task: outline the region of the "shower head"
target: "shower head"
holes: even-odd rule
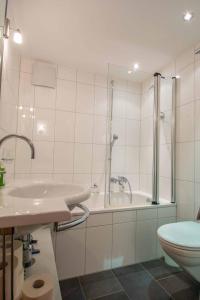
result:
[[[111,142],[111,147],[113,147],[115,142],[116,142],[117,139],[118,141],[118,135],[114,134],[113,135]]]

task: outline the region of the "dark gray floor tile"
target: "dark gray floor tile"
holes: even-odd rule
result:
[[[122,289],[118,281],[112,272],[113,271],[106,271],[98,273],[97,273],[80,277],[80,282],[82,286],[88,300],[90,300],[102,297],[107,295],[110,294],[116,293],[122,290]]]
[[[84,300],[85,298],[81,290],[81,288],[79,282],[77,278],[72,278],[74,279],[69,279],[61,281],[60,282],[60,286],[62,298],[62,300]]]
[[[125,293],[124,292],[120,292],[115,294],[114,294],[99,298],[97,299],[100,300],[129,300],[129,299]]]
[[[119,276],[118,278],[124,289],[126,293],[131,300],[169,300],[170,298],[165,292],[148,273],[144,270],[142,271],[134,272]]]
[[[199,298],[199,294],[200,288],[199,290],[199,285],[192,280],[188,275],[183,272],[174,275],[160,280],[159,279],[159,283],[172,295],[173,299],[178,300],[198,300]]]
[[[127,266],[114,269],[113,270],[114,274],[117,276],[125,275],[131,273],[136,272],[144,270],[143,269],[141,265],[142,264],[134,264],[136,265],[131,265]]]
[[[154,278],[159,279],[166,277],[172,274],[174,274],[181,271],[181,269],[177,267],[173,267],[166,264],[163,259],[157,259],[159,260],[154,260],[146,262],[143,263],[144,268],[148,270]]]

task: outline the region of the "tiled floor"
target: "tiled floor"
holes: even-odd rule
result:
[[[62,296],[62,300],[144,300],[165,300],[169,299],[174,300],[199,300],[200,285],[193,280],[184,272],[177,268],[167,266],[163,260],[155,260],[147,262],[98,273],[61,281],[60,284]]]

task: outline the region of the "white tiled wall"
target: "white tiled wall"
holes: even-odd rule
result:
[[[194,55],[194,46],[181,55],[172,63],[162,70],[162,74],[170,76],[179,75],[177,97],[176,117],[177,123],[176,142],[176,185],[177,213],[178,219],[183,220],[192,219],[196,217],[197,211],[200,205],[199,197],[200,169],[200,136],[199,132],[200,116],[199,112],[200,108],[200,55]],[[141,111],[141,141],[140,164],[140,189],[147,192],[151,191],[151,174],[152,154],[149,153],[152,151],[152,101],[153,91],[151,87],[153,83],[151,79],[143,83],[143,91]],[[171,97],[171,87],[168,79],[161,87],[161,111],[165,111],[165,118],[161,122],[161,127],[160,138],[161,142],[160,153],[160,195],[165,198],[170,199],[170,135]]]
[[[134,190],[139,190],[139,166],[140,144],[140,118],[141,96],[141,84],[127,81],[118,80],[116,79],[113,86],[114,87],[113,98],[112,130],[112,134],[118,134],[118,140],[116,141],[112,151],[112,165],[111,172],[112,176],[116,176],[120,175],[126,176],[129,180]]]
[[[30,159],[29,148],[22,142],[17,142],[15,164],[13,163],[16,178],[30,177],[33,178],[50,178],[54,177],[70,181],[91,185],[96,183],[103,188],[104,175],[105,171],[105,160],[107,120],[107,79],[94,74],[85,73],[59,66],[57,68],[57,89],[35,86],[31,84],[32,61],[28,59],[22,59],[21,63],[19,89],[19,102],[17,97],[16,102],[14,107],[16,120],[16,107],[17,105],[18,115],[17,120],[10,132],[16,131],[20,134],[25,135],[32,139],[36,150],[36,159],[32,161]],[[4,104],[1,113],[5,115],[6,106]],[[4,150],[9,146],[5,143]],[[6,118],[11,115],[6,112]],[[7,118],[7,122],[11,123]]]
[[[0,138],[8,134],[12,133],[16,133],[17,123],[17,111],[18,97],[19,85],[20,63],[20,56],[18,52],[18,48],[13,43],[12,39],[4,39],[4,48],[3,67],[1,92],[0,111]],[[0,154],[0,158],[7,156],[7,158],[15,158],[15,145],[14,141],[9,140],[7,144],[6,150],[1,148]],[[14,171],[14,165],[12,161],[11,163],[7,164],[7,178],[13,177]],[[9,9],[8,11],[8,15],[12,22],[13,19]]]
[[[178,207],[177,208],[178,219],[193,219],[196,215],[198,204],[197,185],[198,187],[198,171],[200,167],[198,163],[198,133],[197,135],[199,123],[198,112],[198,87],[200,83],[198,76],[198,65],[199,57],[194,55],[194,48],[193,47],[176,59],[176,74],[180,76],[178,85],[177,108],[177,171],[176,194]]]

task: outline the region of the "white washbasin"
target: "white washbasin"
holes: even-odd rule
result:
[[[90,196],[90,190],[80,185],[70,184],[51,181],[29,181],[31,180],[22,181],[16,180],[0,190],[0,228],[11,227],[28,226],[33,225],[67,221],[71,219],[71,213],[68,205],[74,205],[87,200]]]
[[[61,183],[47,182],[36,182],[38,183],[34,183],[20,186],[19,187],[11,188],[8,193],[9,196],[19,198],[34,199],[36,200],[43,199],[47,200],[52,201],[59,198],[63,199],[66,203],[67,204],[74,204],[82,202],[88,199],[90,195],[90,191],[82,186],[78,185]]]

